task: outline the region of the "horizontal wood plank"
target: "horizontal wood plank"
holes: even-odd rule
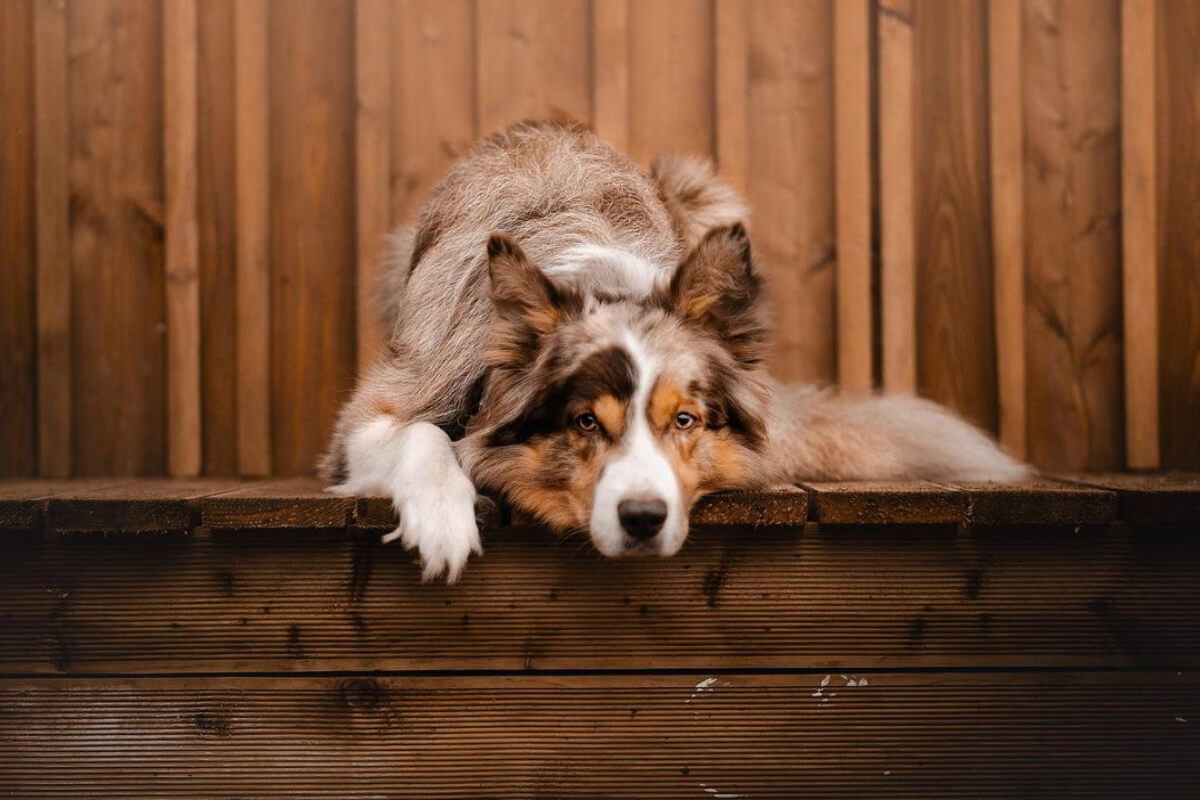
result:
[[[957,488],[926,482],[869,482],[828,482],[806,483],[801,485],[812,493],[812,519],[820,523],[863,525],[886,524],[955,524],[965,521],[966,494]]]
[[[227,797],[303,795],[307,797],[787,797],[1185,797],[1200,778],[1200,682],[1195,672],[1098,673],[824,673],[753,676],[713,673],[655,676],[308,678],[102,681],[0,680],[0,770],[7,790],[20,797]]]
[[[421,584],[415,559],[398,545],[382,545],[376,532],[351,528],[198,531],[126,536],[9,531],[0,540],[0,672],[216,673],[234,671],[422,669],[771,668],[1119,666],[1200,666],[1200,539],[1181,529],[1091,528],[1079,536],[1070,528],[962,528],[955,526],[808,526],[802,528],[698,527],[680,553],[671,559],[604,560],[581,535],[560,540],[539,528],[506,528],[483,532],[484,557],[472,559],[459,585]]]
[[[1200,473],[1172,473],[1163,475],[1111,474],[1080,475],[1070,476],[1070,480],[1093,486],[1117,491],[1118,514],[1121,519],[1138,524],[1196,524],[1200,519]]]
[[[979,525],[1089,525],[1109,523],[1116,519],[1117,498],[1115,493],[1102,489],[1048,480],[1037,479],[1009,485],[981,483],[953,483],[968,496],[967,521]]]
[[[79,479],[55,479],[51,478],[25,481],[0,481],[0,530],[8,528],[29,529],[37,527],[42,523],[45,501],[56,495],[64,493],[75,493],[131,483],[131,479],[111,478]]]
[[[181,480],[160,479],[140,481],[95,489],[61,492],[48,499],[46,505],[44,523],[47,528],[57,530],[138,532],[152,530],[189,530],[199,523],[199,500],[210,495],[237,490],[245,486],[244,482],[221,479],[207,479]]]
[[[325,491],[321,482],[315,478],[301,477],[257,484],[243,490],[210,498],[203,503],[201,514],[201,524],[213,528],[340,528],[350,524],[355,499],[332,494]]]

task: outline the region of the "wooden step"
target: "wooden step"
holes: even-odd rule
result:
[[[1187,796],[1195,787],[1200,703],[1200,483],[1194,475],[1045,478],[1012,487],[938,484],[818,484],[715,496],[696,508],[688,546],[671,560],[600,559],[581,537],[560,540],[491,500],[480,503],[486,555],[472,561],[459,585],[422,584],[410,554],[379,539],[397,523],[388,499],[330,496],[310,479],[255,481],[50,481],[0,484],[0,784],[15,796],[277,797],[454,796],[840,797]]]

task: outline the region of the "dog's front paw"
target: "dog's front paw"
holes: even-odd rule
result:
[[[461,473],[445,485],[429,487],[422,491],[395,498],[395,505],[400,518],[399,528],[383,537],[384,543],[399,539],[406,548],[418,552],[422,565],[422,581],[432,581],[445,574],[447,583],[455,583],[459,578],[471,554],[482,555],[482,547],[475,511],[476,492],[469,479]]]

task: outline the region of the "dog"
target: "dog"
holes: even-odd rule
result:
[[[595,549],[606,556],[673,555],[687,538],[689,508],[705,493],[811,479],[1014,481],[1030,473],[980,431],[933,403],[910,396],[853,395],[814,386],[783,386],[769,378],[764,360],[768,333],[763,284],[746,225],[747,206],[706,161],[682,156],[658,157],[648,173],[583,125],[559,121],[518,123],[483,141],[451,168],[414,225],[392,236],[380,291],[383,315],[392,332],[387,352],[364,376],[340,415],[321,472],[336,493],[390,495],[399,514],[400,526],[386,537],[418,552],[425,579],[457,580],[472,553],[483,553],[475,514],[476,488],[492,491],[562,533],[586,530]]]

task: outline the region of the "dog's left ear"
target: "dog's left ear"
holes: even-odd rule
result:
[[[748,234],[741,223],[711,229],[678,267],[669,285],[669,302],[677,313],[702,325],[717,333],[737,359],[748,367],[761,363],[767,330],[765,314],[761,301],[761,281],[755,270]]]

